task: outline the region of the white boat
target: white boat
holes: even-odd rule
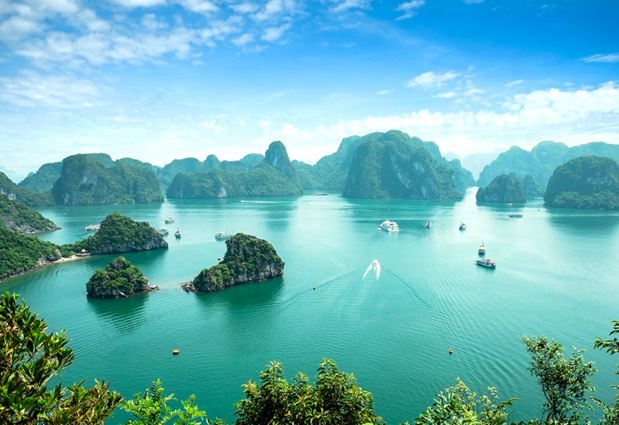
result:
[[[432,223],[431,221],[427,221],[426,224],[426,228],[430,228],[432,227]]]
[[[511,213],[510,212],[509,217],[514,218],[522,218],[523,216],[523,214],[519,212],[515,212],[517,213]]]
[[[495,262],[490,260],[491,259],[478,259],[477,261],[476,259],[476,264],[483,267],[490,268],[496,268],[496,264]]]
[[[215,239],[220,240],[226,240],[231,238],[235,235],[233,233],[223,232],[217,232],[215,235]]]
[[[175,237],[177,238],[181,238],[181,233],[177,228],[177,231],[175,233]]]
[[[163,221],[166,223],[171,223],[175,221],[176,220],[172,217],[170,217],[166,219]]]
[[[482,242],[478,249],[478,254],[481,255],[485,255],[486,253],[485,244],[484,246],[483,240]]]
[[[100,225],[96,224],[94,225],[90,225],[85,227],[85,230],[89,231],[94,230],[96,230],[95,231],[100,229]]]
[[[157,231],[160,235],[165,236],[167,236],[169,234],[169,230],[166,228],[159,228]]]
[[[390,232],[399,232],[399,227],[397,223],[392,221],[387,220],[380,224],[380,229]]]
[[[459,230],[465,230],[466,228],[466,224],[463,222],[462,221],[459,227]]]

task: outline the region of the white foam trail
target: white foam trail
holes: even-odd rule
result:
[[[377,281],[380,277],[380,273],[381,267],[378,261],[379,260],[374,260],[366,270],[364,274],[362,279],[365,279],[366,276],[373,268],[375,271]]]

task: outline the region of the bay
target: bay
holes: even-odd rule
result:
[[[65,385],[86,378],[107,379],[126,399],[150,386],[152,380],[161,379],[166,390],[182,400],[195,393],[197,404],[211,416],[234,420],[234,403],[243,398],[242,384],[257,377],[270,361],[280,361],[289,380],[299,371],[313,377],[322,358],[333,358],[341,370],[354,374],[360,386],[373,394],[376,412],[392,425],[411,420],[433,403],[434,394],[455,383],[456,376],[480,394],[489,386],[497,387],[500,398],[518,397],[513,409],[514,420],[540,416],[543,399],[535,379],[526,369],[529,361],[521,335],[547,335],[563,344],[568,355],[573,347],[586,348],[585,359],[595,361],[599,370],[593,378],[597,398],[611,402],[617,359],[592,347],[595,337],[607,338],[613,320],[619,320],[619,214],[613,212],[545,209],[539,199],[523,205],[477,205],[474,188],[469,190],[462,202],[346,199],[339,195],[215,200],[169,200],[157,205],[127,205],[38,209],[63,229],[39,237],[57,243],[73,242],[89,235],[85,228],[115,211],[158,227],[169,227],[168,250],[125,254],[161,291],[120,300],[91,300],[86,297],[85,284],[95,270],[106,266],[115,256],[99,256],[61,263],[9,279],[0,288],[17,293],[57,331],[65,328],[77,358],[61,377]],[[242,232],[268,240],[286,263],[284,278],[231,288],[217,293],[193,294],[182,291],[179,284],[189,280],[224,256],[226,243],[213,239],[217,231]],[[476,266],[477,248],[482,241],[498,269],[492,270]],[[381,222],[388,219],[399,223],[400,233],[376,231]],[[380,276],[365,271],[375,258],[382,265]],[[109,423],[127,420],[120,411]],[[523,212],[523,218],[509,218],[509,212]],[[175,217],[175,223],[163,225],[166,217]],[[173,238],[178,227],[183,238]],[[468,229],[457,230],[463,220]]]

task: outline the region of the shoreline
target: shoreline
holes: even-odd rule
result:
[[[62,257],[57,260],[51,261],[44,260],[44,261],[26,270],[23,270],[5,277],[0,278],[0,285],[5,282],[15,277],[23,275],[35,270],[40,269],[56,264],[71,261],[77,260],[82,258],[86,258],[91,256],[91,254],[74,254],[69,257]]]

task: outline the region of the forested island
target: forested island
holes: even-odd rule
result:
[[[545,204],[552,207],[590,209],[619,210],[619,167],[616,161],[609,158],[593,156],[586,156],[573,159],[556,169],[550,179],[544,198]]]
[[[510,203],[522,203],[526,202],[527,198],[525,191],[525,187],[522,181],[518,175],[514,173],[509,175],[503,174],[494,178],[488,186],[479,188],[476,194],[476,198],[477,202]]]
[[[249,235],[238,233],[226,241],[227,250],[223,260],[218,264],[207,269],[203,269],[192,281],[182,285],[183,289],[189,292],[211,292],[221,290],[236,285],[262,281],[282,276],[285,264],[270,243],[265,240]]]
[[[123,257],[118,257],[111,262],[104,269],[100,269],[95,272],[86,284],[87,296],[95,298],[125,298],[139,292],[148,292],[160,289],[156,286],[150,286],[148,280],[143,274],[140,269],[134,266],[127,260]]]

